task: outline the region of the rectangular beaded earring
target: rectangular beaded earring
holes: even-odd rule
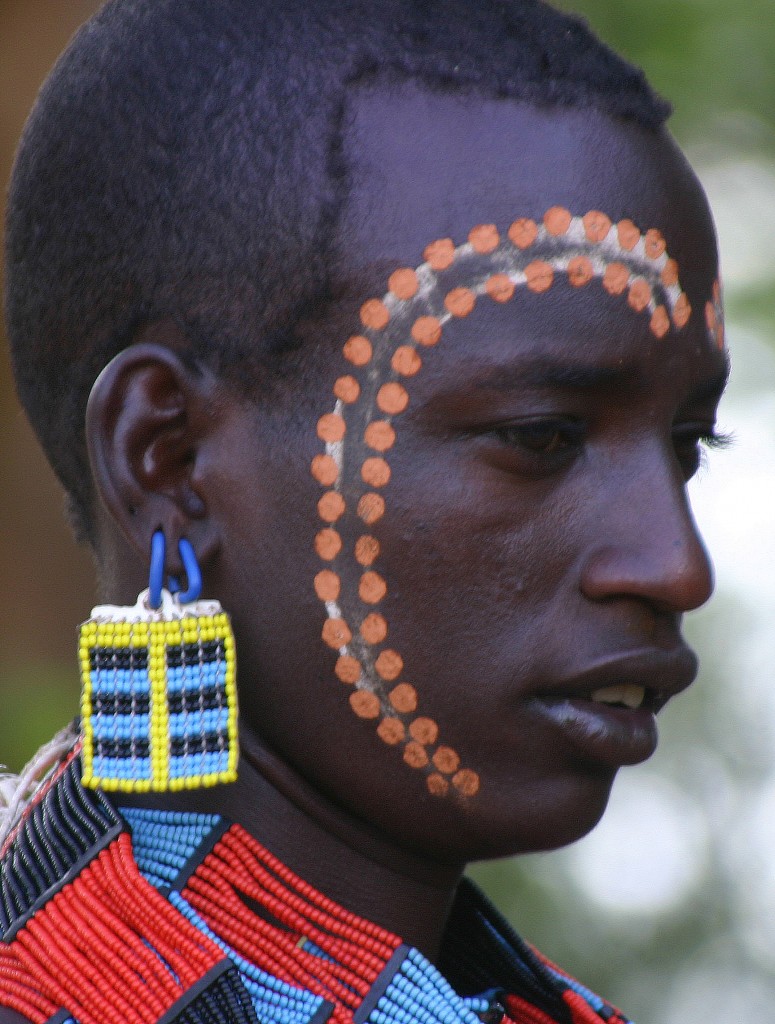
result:
[[[185,538],[179,545],[189,588],[182,595],[163,588],[165,539],[160,530],[153,537],[149,588],[140,594],[135,606],[95,606],[89,619],[81,626],[79,652],[82,685],[81,716],[83,783],[86,787],[125,792],[171,791],[204,787],[236,781],[238,756],[235,651],[230,620],[217,601],[200,601],[201,579],[193,548]]]

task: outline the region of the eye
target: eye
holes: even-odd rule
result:
[[[496,428],[494,432],[499,439],[510,447],[529,456],[548,460],[561,461],[576,453],[584,442],[585,429],[582,423],[569,419],[550,418],[525,421],[504,425]]]
[[[723,450],[729,447],[733,442],[733,435],[716,432],[714,424],[685,424],[673,430],[673,444],[677,458],[681,466],[686,480],[690,479],[703,464],[704,449],[717,450]]]

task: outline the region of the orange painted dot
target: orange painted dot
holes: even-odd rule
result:
[[[343,655],[338,658],[335,668],[335,673],[342,683],[353,685],[359,680],[361,673],[361,666],[357,659],[349,655]]]
[[[483,224],[475,227],[470,231],[468,237],[469,241],[476,252],[484,254],[490,253],[498,246],[500,239],[496,226],[493,224]]]
[[[568,278],[571,285],[575,287],[580,287],[586,285],[594,276],[594,269],[591,260],[585,256],[579,256],[570,260],[567,269]]]
[[[716,330],[716,342],[718,350],[723,350],[725,343],[725,325],[720,322]]]
[[[341,538],[337,532],[330,528],[325,528],[316,535],[315,542],[315,549],[317,553],[322,559],[330,561],[337,557],[342,547],[342,543]]]
[[[373,487],[380,487],[384,486],[389,482],[391,475],[390,465],[381,457],[369,457],[364,462],[361,468],[361,475],[364,482]]]
[[[407,391],[401,384],[394,382],[390,382],[382,385],[377,394],[376,402],[381,411],[391,415],[400,413],[406,409],[409,401],[409,397]]]
[[[462,769],[454,775],[452,780],[453,784],[463,796],[473,796],[479,791],[480,785],[480,779],[476,772],[469,769]]]
[[[684,327],[688,322],[692,312],[690,303],[685,293],[681,293],[675,304],[673,311],[673,321],[679,329]]]
[[[382,651],[375,661],[375,668],[379,676],[386,681],[392,681],[400,675],[403,669],[403,661],[400,655],[394,650],[387,649]]]
[[[651,300],[652,294],[651,288],[646,280],[642,278],[636,278],[630,286],[628,297],[628,303],[635,311],[640,312],[646,308]]]
[[[537,224],[532,219],[522,218],[512,223],[508,231],[509,238],[516,247],[521,249],[525,249],[534,243],[537,237],[538,231]]]
[[[666,249],[666,243],[664,238],[661,233],[656,229],[648,229],[644,237],[644,247],[647,256],[652,259],[656,259],[664,253]]]
[[[360,386],[355,378],[349,375],[338,378],[334,385],[333,389],[335,396],[347,404],[357,401],[360,395]]]
[[[366,566],[373,564],[380,552],[380,546],[378,541],[374,536],[364,535],[357,540],[355,547],[355,556],[359,564]]]
[[[341,586],[340,578],[337,574],[330,570],[323,570],[315,576],[314,583],[316,594],[321,601],[336,601],[339,597]]]
[[[442,326],[438,318],[431,316],[422,316],[415,321],[411,329],[411,336],[417,343],[426,346],[432,346],[438,343],[441,337],[442,331]]]
[[[601,242],[606,238],[612,226],[612,221],[606,214],[600,211],[594,210],[584,215],[583,220],[586,235],[589,240],[593,242]]]
[[[438,769],[446,774],[452,774],[458,770],[460,763],[460,759],[455,750],[447,746],[440,746],[433,755],[433,762]]]
[[[416,273],[413,269],[407,268],[402,268],[397,270],[389,277],[388,282],[389,289],[399,300],[406,300],[410,299],[417,293],[419,285]]]
[[[669,258],[666,262],[661,272],[661,281],[667,288],[678,283],[679,277],[679,268],[676,259]]]
[[[455,249],[454,242],[449,238],[443,238],[435,241],[429,244],[425,249],[423,253],[424,260],[428,263],[432,270],[438,272],[448,269],[454,261]]]
[[[380,716],[381,708],[379,699],[374,693],[364,690],[357,690],[350,695],[349,700],[352,708],[359,717],[366,719],[374,719]]]
[[[338,650],[351,642],[352,638],[352,634],[346,622],[343,619],[338,618],[334,619],[327,619],[323,627],[321,635],[326,644],[336,650]]]
[[[359,584],[359,596],[364,603],[371,604],[376,604],[384,598],[387,592],[387,586],[383,578],[375,572],[368,571],[361,576]]]
[[[324,414],[318,421],[317,428],[318,437],[325,442],[336,442],[341,440],[345,435],[346,429],[346,425],[342,416],[336,413]]]
[[[638,227],[629,219],[624,219],[617,224],[617,233],[620,246],[627,251],[631,251],[637,244],[641,237]]]
[[[613,262],[606,267],[603,278],[603,286],[610,294],[615,295],[623,293],[627,286],[630,274],[628,268],[623,264],[619,262]]]
[[[357,366],[364,366],[371,360],[372,354],[372,345],[368,339],[360,335],[356,335],[348,339],[343,348],[343,353],[346,359]]]
[[[390,318],[389,312],[383,301],[377,298],[368,300],[361,306],[360,313],[360,319],[364,326],[370,329],[376,330],[380,330],[387,326]]]
[[[715,306],[711,301],[706,302],[705,311],[706,324],[709,330],[715,330],[717,323],[717,316]]]
[[[449,782],[438,773],[432,773],[427,777],[426,784],[431,795],[439,797],[445,796],[448,792],[449,788]]]
[[[385,503],[383,498],[378,494],[370,492],[363,495],[360,499],[357,508],[358,515],[368,526],[377,521],[384,515],[385,509]]]
[[[407,683],[403,682],[397,685],[389,694],[389,699],[393,707],[398,711],[404,713],[410,713],[416,710],[418,701],[417,693],[414,687]],[[417,739],[419,738],[412,733],[413,738]]]
[[[551,235],[558,236],[567,232],[571,224],[572,218],[571,213],[566,209],[559,206],[555,206],[546,211],[543,218],[544,224],[547,230]]]
[[[311,472],[313,477],[323,486],[330,486],[334,484],[338,477],[338,467],[333,457],[325,454],[319,454],[314,457],[311,464]]]
[[[428,763],[428,756],[426,751],[422,745],[414,741],[410,741],[405,747],[403,757],[404,761],[411,767],[419,769],[425,767]]]
[[[377,644],[384,641],[388,632],[388,626],[384,617],[376,613],[369,613],[365,618],[361,624],[360,629],[361,636],[368,644]]]
[[[341,494],[335,491],[329,491],[321,497],[317,505],[320,518],[329,523],[333,523],[337,521],[345,511],[345,502]]]
[[[435,721],[426,717],[419,717],[412,722],[409,728],[409,732],[413,739],[422,744],[426,745],[435,743],[438,737],[439,729]]]
[[[448,293],[444,300],[444,304],[447,310],[454,316],[459,318],[463,318],[469,315],[472,311],[475,305],[476,297],[473,291],[464,287],[460,287],[454,289]]]
[[[722,288],[720,280],[716,279],[713,284],[712,292],[714,301],[718,304],[722,303],[721,302],[722,296]]]
[[[404,345],[397,348],[392,358],[391,365],[396,372],[404,376],[413,376],[422,368],[422,360],[414,347],[410,345]]]
[[[377,729],[377,733],[384,742],[390,745],[394,745],[402,741],[405,737],[405,727],[403,723],[399,718],[392,716],[387,716],[382,720]]]
[[[512,297],[515,290],[515,285],[506,274],[494,274],[486,281],[486,292],[493,300],[502,303],[509,301]]]
[[[367,427],[364,434],[364,439],[367,445],[373,449],[382,452],[389,450],[395,442],[396,437],[394,429],[388,421],[373,421]]]
[[[549,289],[552,283],[554,275],[553,269],[549,263],[540,260],[536,260],[527,265],[524,272],[526,277],[528,287],[532,292],[541,293]]]
[[[670,328],[670,320],[667,311],[663,305],[659,305],[655,310],[651,318],[650,324],[650,328],[657,338],[663,338]]]

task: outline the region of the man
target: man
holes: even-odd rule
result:
[[[195,572],[232,617],[240,700],[240,772],[197,776],[217,784],[188,792],[169,767],[198,741],[207,766],[229,749],[227,633],[192,634],[191,645],[217,664],[198,709],[168,692],[159,721],[137,704],[129,625],[101,668],[97,624],[81,643],[85,691],[80,739],[4,850],[5,947],[0,947],[0,1020],[252,1020],[406,1020],[583,1021],[622,1018],[519,942],[461,877],[468,860],[557,847],[584,835],[602,815],[617,768],[648,758],[656,743],[655,713],[694,678],[697,661],[680,636],[681,615],[709,598],[712,573],[685,496],[703,442],[715,443],[714,416],[726,375],[714,231],[702,190],[663,125],[666,109],[637,74],[571,20],[540,4],[271,4],[116,1],[83,29],[45,87],[20,148],[10,195],[8,316],[21,397],[70,496],[76,526],[94,548],[103,599],[128,607],[153,572],[194,592]],[[159,590],[150,619],[172,607]],[[114,685],[110,714],[101,685]]]

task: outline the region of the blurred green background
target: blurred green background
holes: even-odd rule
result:
[[[717,216],[726,286],[728,330],[735,372],[720,424],[737,435],[733,450],[712,456],[692,489],[695,510],[717,565],[717,595],[690,623],[689,632],[704,661],[698,685],[664,713],[660,750],[648,765],[621,773],[606,819],[589,837],[567,850],[476,867],[473,871],[526,937],[644,1024],[734,1024],[775,1019],[775,641],[775,529],[775,149],[775,0],[566,0],[558,5],[585,16],[604,39],[645,69],[653,82],[676,106],[672,126],[703,180]],[[0,623],[0,753],[11,769],[18,769],[39,744],[76,712],[77,701],[74,648],[75,629],[94,603],[90,558],[74,546],[63,518],[63,500],[15,403],[5,354],[0,369],[0,571],[5,597]],[[72,31],[99,5],[88,0],[0,0],[0,177],[7,182],[16,140],[40,82]]]

